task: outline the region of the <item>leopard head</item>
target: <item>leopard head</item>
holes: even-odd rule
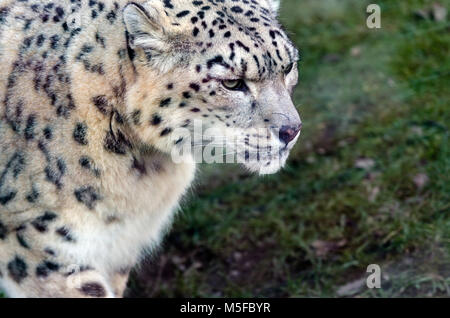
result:
[[[132,118],[138,113],[140,118],[133,129],[140,140],[163,152],[170,153],[197,147],[214,146],[225,151],[252,171],[262,174],[274,173],[284,166],[290,151],[298,139],[302,124],[298,113],[291,99],[292,92],[298,80],[298,52],[276,19],[279,1],[269,0],[188,0],[152,0],[142,4],[130,3],[123,10],[123,20],[126,28],[129,48],[133,53],[133,61],[138,75],[136,82],[129,90],[126,103],[128,117]]]

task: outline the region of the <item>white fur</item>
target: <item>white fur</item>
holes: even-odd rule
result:
[[[277,14],[280,8],[281,2],[281,0],[268,0],[270,6],[272,10],[275,14]]]

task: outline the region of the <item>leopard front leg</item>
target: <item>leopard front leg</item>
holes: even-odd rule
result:
[[[111,298],[116,296],[105,276],[93,269],[83,269],[82,271],[68,272],[63,269],[56,271],[54,267],[49,263],[40,267],[42,272],[40,277],[33,275],[33,273],[27,273],[26,268],[30,265],[18,256],[8,263],[7,273],[0,279],[2,287],[8,296],[13,297],[50,298]],[[73,268],[73,265],[68,267]]]
[[[76,240],[73,232],[57,223],[55,214],[47,212],[42,216],[16,226],[2,224],[0,239],[0,288],[10,297],[56,297],[60,298],[105,297],[115,297],[122,294],[115,292],[116,284],[109,274],[102,268],[97,268],[92,263],[79,261],[82,259],[77,259],[73,250],[76,246]]]

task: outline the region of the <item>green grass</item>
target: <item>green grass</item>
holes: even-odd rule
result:
[[[449,122],[450,42],[449,22],[415,18],[414,11],[431,7],[432,1],[378,1],[382,9],[382,29],[371,30],[366,27],[366,7],[369,1],[351,0],[284,0],[281,18],[288,31],[301,50],[300,83],[294,98],[304,122],[303,132],[286,169],[277,175],[263,178],[252,176],[234,166],[204,166],[197,186],[192,192],[159,254],[142,265],[130,282],[129,296],[245,297],[321,297],[354,296],[367,297],[450,296],[450,153],[448,135]],[[383,273],[382,290],[369,290],[364,285],[349,292],[346,285],[365,280],[367,264],[380,264]],[[363,158],[369,163],[365,168],[357,167]],[[429,180],[421,187],[413,179]]]

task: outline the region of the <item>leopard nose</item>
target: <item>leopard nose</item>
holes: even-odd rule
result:
[[[298,124],[300,125],[292,126],[283,126],[280,128],[279,135],[280,140],[284,142],[287,146],[299,133],[301,129],[302,125],[303,124]]]

